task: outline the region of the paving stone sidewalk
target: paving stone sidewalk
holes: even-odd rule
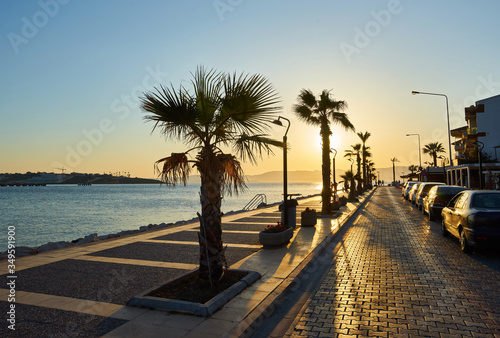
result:
[[[500,337],[500,283],[499,254],[495,252],[479,253],[468,255],[461,252],[456,239],[441,237],[439,222],[430,222],[401,198],[400,191],[391,187],[383,187],[378,189],[356,219],[352,223],[337,246],[333,262],[316,292],[288,332],[286,336],[299,337],[464,337]]]

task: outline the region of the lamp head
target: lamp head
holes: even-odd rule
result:
[[[420,94],[420,92],[416,91],[412,91],[412,95]]]
[[[279,126],[283,126],[283,125],[279,118],[276,120],[272,121],[272,123]]]

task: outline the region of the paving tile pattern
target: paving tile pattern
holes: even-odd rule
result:
[[[229,243],[247,244],[254,245],[260,245],[258,233],[252,234],[245,233],[241,234],[233,233],[226,233],[222,232],[222,240],[225,245]],[[193,241],[198,242],[198,233],[193,231],[185,231],[166,235],[153,238],[156,240],[165,240],[188,241]]]
[[[331,268],[295,326],[292,336],[324,337],[410,337],[415,336],[438,337],[500,337],[500,269],[482,263],[475,256],[461,253],[457,240],[443,237],[439,233],[440,223],[428,221],[401,199],[399,191],[390,187],[378,189],[368,204],[343,237]]]
[[[90,300],[124,305],[133,297],[168,280],[186,272],[186,270],[124,264],[67,259],[62,261],[22,270],[17,273],[16,290]],[[4,280],[4,276],[0,276]]]
[[[59,310],[36,306],[30,306],[22,304],[16,304],[16,322],[15,331],[9,330],[5,323],[0,324],[0,337],[83,337],[87,338],[94,337],[99,337],[126,323],[126,320],[98,316]],[[2,314],[6,313],[10,303],[0,301],[0,310]]]
[[[144,242],[137,242],[88,254],[95,256],[124,258],[155,261],[168,262],[175,262],[191,264],[199,264],[199,245],[191,245]],[[251,249],[228,247],[226,251],[226,258],[229,266],[234,263],[259,250],[257,249]]]

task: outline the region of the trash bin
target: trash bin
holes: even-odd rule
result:
[[[288,221],[288,226],[291,227],[295,228],[296,226],[296,208],[298,204],[297,200],[295,199],[288,199],[287,202],[288,215],[287,213]],[[284,209],[283,204],[282,202],[279,206],[279,211],[281,211],[281,222],[285,223],[284,222]]]

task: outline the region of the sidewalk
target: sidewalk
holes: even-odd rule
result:
[[[210,337],[237,336],[249,335],[270,312],[272,305],[285,293],[292,282],[317,252],[329,242],[360,203],[348,204],[338,218],[319,218],[315,228],[300,228],[300,212],[307,207],[320,209],[320,197],[301,199],[297,208],[297,227],[289,246],[277,249],[263,249],[258,240],[258,232],[268,225],[279,221],[280,214],[275,206],[223,217],[223,242],[228,246],[226,257],[231,268],[259,271],[262,277],[208,318],[163,311],[157,311],[126,306],[128,300],[143,292],[197,267],[198,260],[197,223],[193,223],[142,233],[121,238],[58,250],[16,259],[16,327],[15,336],[54,336],[117,337],[147,336],[152,337]],[[9,304],[7,300],[8,288],[0,288],[0,311],[7,313]],[[13,334],[4,324],[0,329],[0,335],[4,336]],[[7,261],[0,266],[0,273],[6,281]]]

